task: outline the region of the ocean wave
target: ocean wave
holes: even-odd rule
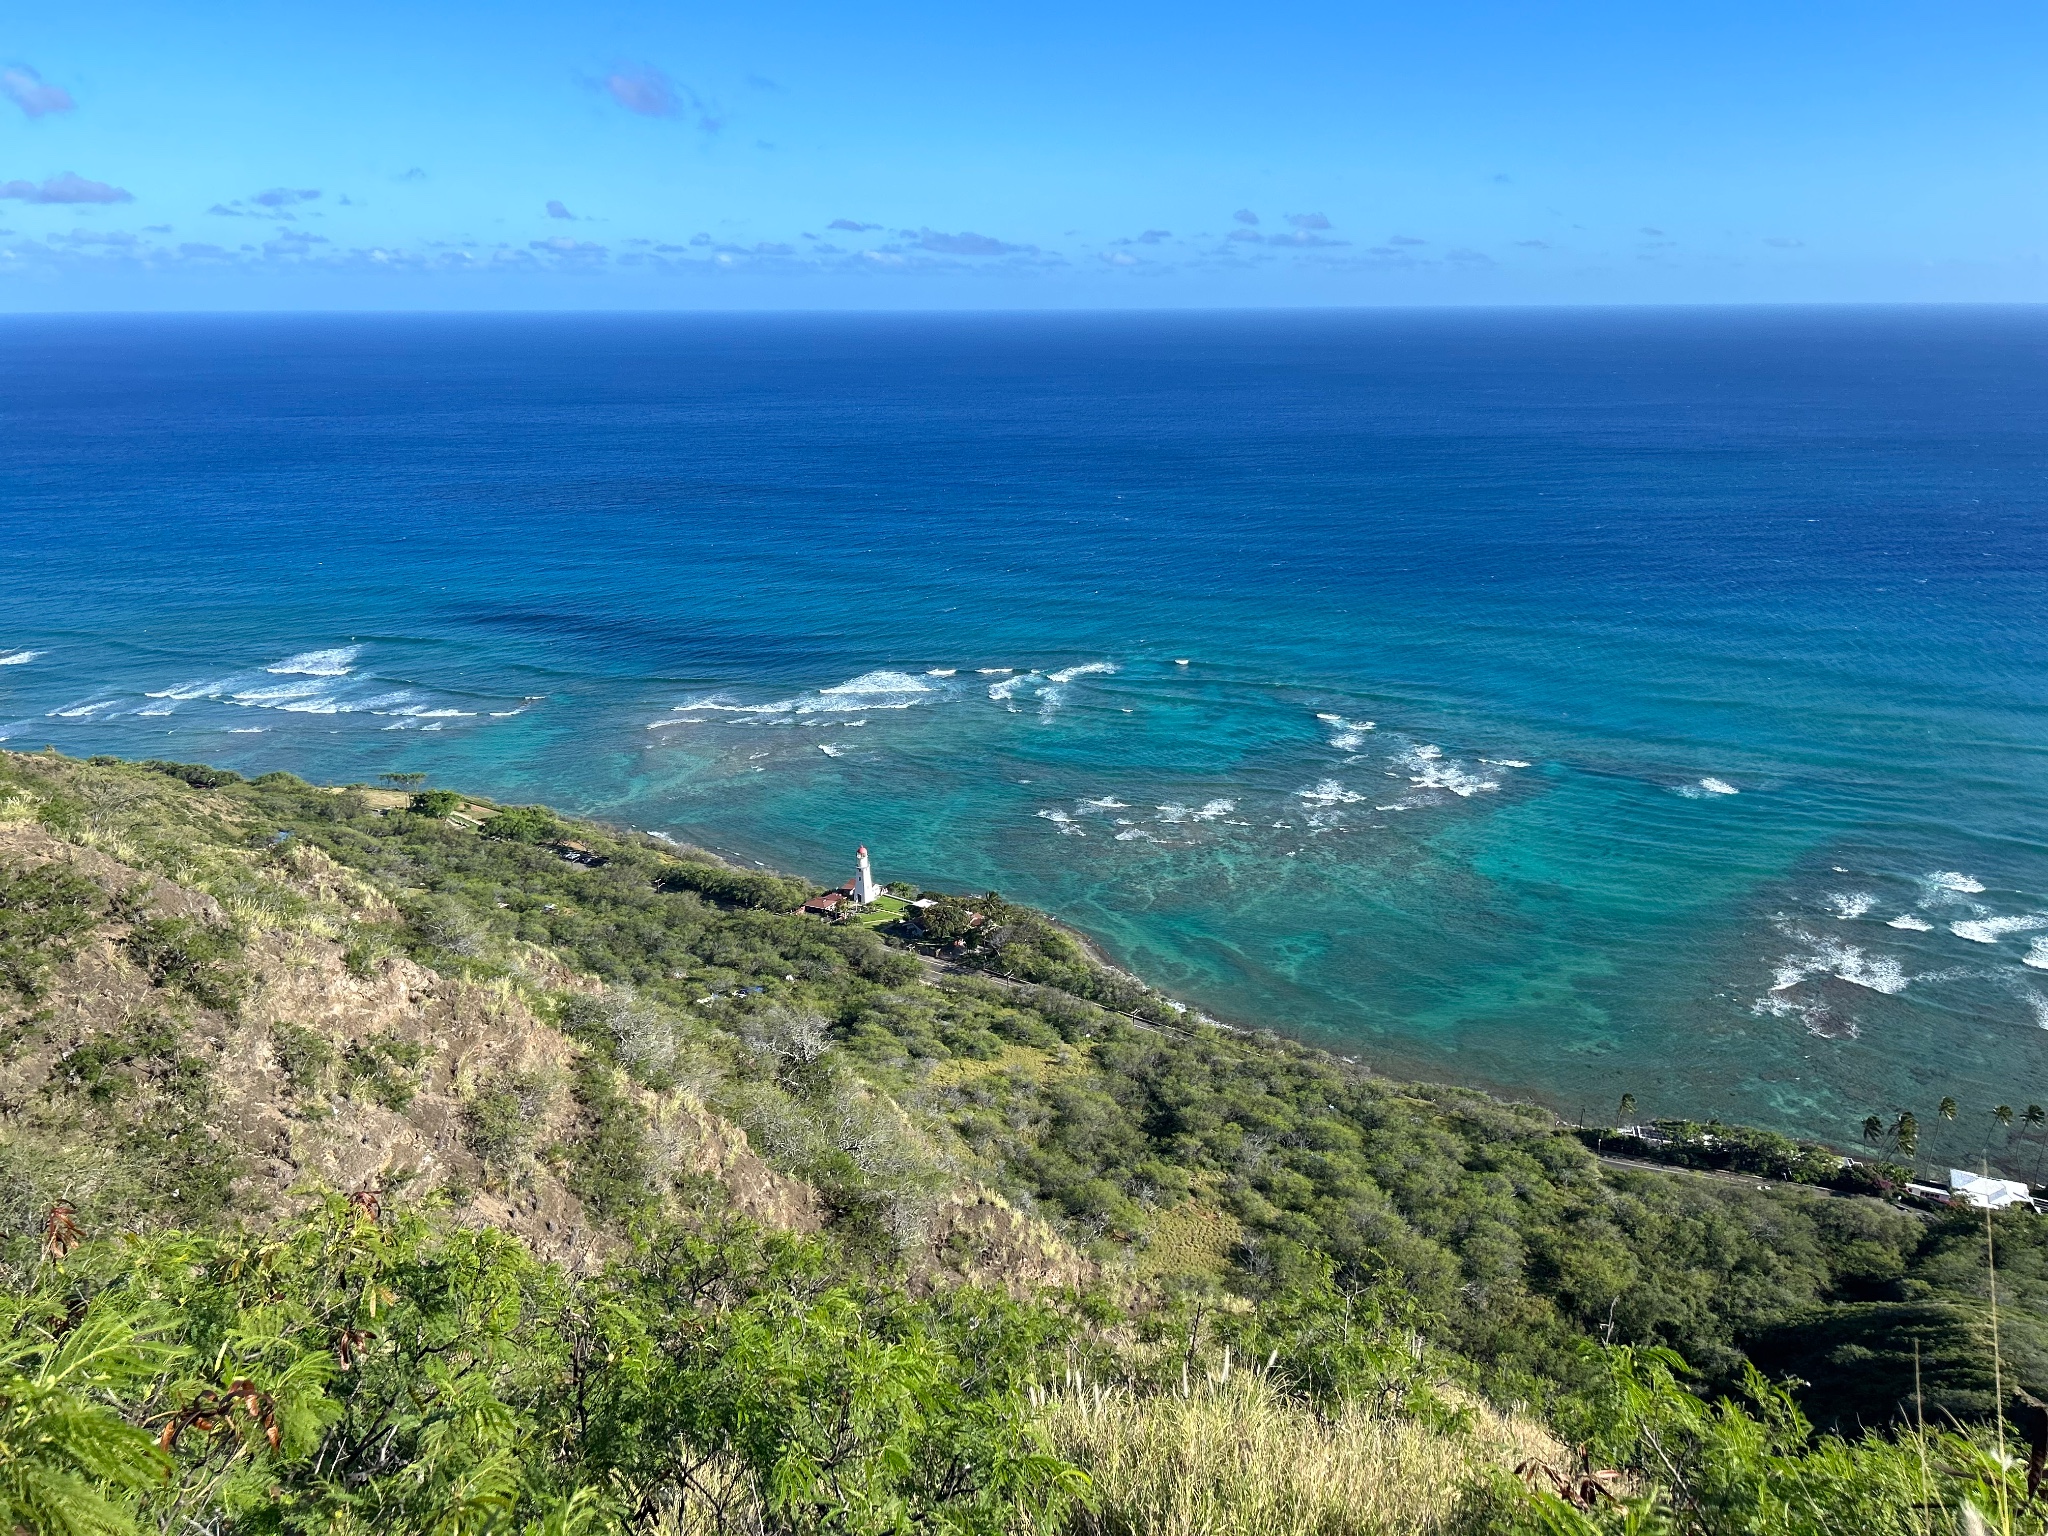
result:
[[[1091,662],[1070,667],[1048,674],[1048,681],[1055,684],[1067,684],[1082,676],[1115,674],[1118,670],[1117,664],[1108,662]]]
[[[1364,746],[1366,733],[1373,731],[1376,727],[1376,721],[1352,721],[1334,713],[1318,713],[1316,718],[1332,728],[1329,745],[1336,750],[1352,752]]]
[[[840,746],[820,743],[817,750],[834,759],[840,757],[847,748]]]
[[[1444,790],[1463,798],[1498,789],[1498,782],[1471,774],[1455,761],[1444,758],[1441,747],[1430,744],[1420,744],[1403,753],[1395,761],[1410,771],[1410,783],[1415,787],[1430,790]]]
[[[1016,691],[1037,674],[1008,675],[1004,680],[990,685],[987,691],[987,696],[991,701],[1004,702],[1010,701]],[[1010,669],[996,669],[1007,673]]]
[[[1994,944],[2007,935],[2034,931],[2048,927],[2048,915],[2030,914],[2017,916],[1993,917],[1953,921],[1949,926],[1952,933],[1959,937],[1982,944]]]
[[[354,645],[300,653],[268,666],[263,670],[277,675],[301,675],[315,677],[336,677],[348,675],[362,648]]]
[[[0,656],[0,666],[8,666],[25,665],[38,659],[46,653],[42,651],[20,650]]]
[[[1839,892],[1829,894],[1825,899],[1837,920],[1851,920],[1864,916],[1876,905],[1877,898],[1874,894],[1861,892],[1846,893]]]
[[[1178,825],[1194,814],[1193,808],[1174,802],[1167,802],[1154,807],[1159,813],[1158,819],[1170,825]]]
[[[1932,931],[1933,924],[1911,913],[1905,913],[1889,920],[1887,926],[1906,931],[1925,932]]]
[[[2028,954],[2023,957],[2022,963],[2032,968],[2048,971],[2048,938],[2038,938],[2033,940]]]
[[[117,704],[121,701],[117,698],[70,706],[47,712],[46,718],[74,719],[87,717]]]
[[[856,712],[868,709],[898,709],[911,707],[935,693],[933,687],[901,671],[876,670],[829,688],[821,689],[814,695],[796,701],[797,713],[826,712]]]
[[[1858,945],[1788,927],[1786,933],[1808,947],[1806,952],[1786,956],[1775,970],[1771,991],[1780,994],[1811,978],[1827,976],[1889,996],[1904,992],[1913,980],[1898,961],[1891,956],[1871,953]]]
[[[1235,803],[1227,799],[1212,799],[1192,813],[1192,819],[1199,821],[1212,821],[1225,816],[1236,809]]]
[[[958,668],[933,668],[927,670],[924,675],[932,677],[951,677],[957,674]]]
[[[158,717],[169,716],[175,712],[175,704],[169,704],[161,706],[141,709],[134,711],[138,717]]]
[[[241,706],[274,707],[283,702],[329,693],[333,684],[322,678],[310,678],[303,681],[237,691],[228,696],[228,702]]]
[[[979,675],[1004,675],[1014,672],[1015,668],[1003,667],[986,667],[976,669]]]
[[[226,734],[263,734],[267,728],[263,727],[242,727],[240,728],[228,728]]]
[[[1116,833],[1114,841],[1131,841],[1135,840],[1158,841],[1150,832],[1141,827],[1130,827]]]
[[[1112,795],[1106,795],[1100,798],[1083,800],[1080,804],[1097,809],[1108,810],[1129,808],[1127,804],[1117,799]]]
[[[180,700],[217,697],[235,687],[241,679],[237,676],[207,681],[200,681],[176,685],[168,689],[147,692],[145,696],[150,698]]]
[[[1485,765],[1505,767],[1512,769],[1529,769],[1532,765],[1531,761],[1507,759],[1491,759],[1481,758],[1477,760]]]
[[[1359,803],[1367,797],[1346,789],[1340,782],[1334,779],[1325,779],[1312,786],[1296,791],[1296,796],[1311,806],[1328,806]]]
[[[1965,873],[1954,871],[1933,872],[1922,878],[1922,884],[1931,892],[1942,892],[1958,894],[1981,894],[1987,889],[1980,881]]]
[[[1702,799],[1712,796],[1736,795],[1740,790],[1723,779],[1709,776],[1691,783],[1675,786],[1675,792],[1686,798]]]
[[[1077,823],[1073,817],[1063,809],[1039,809],[1037,816],[1052,823],[1062,835],[1086,836],[1085,829]]]
[[[380,714],[387,712],[390,706],[402,703],[413,696],[409,689],[396,692],[353,700],[338,696],[310,697],[288,701],[276,706],[281,712],[332,715],[364,712]]]

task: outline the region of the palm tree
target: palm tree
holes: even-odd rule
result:
[[[1945,1096],[1939,1101],[1937,1112],[1943,1120],[1952,1122],[1956,1119],[1958,1108],[1956,1099],[1952,1096]]]
[[[1903,1111],[1891,1127],[1890,1140],[1900,1153],[1909,1159],[1915,1159],[1917,1152],[1917,1118],[1909,1111]]]
[[[1862,1138],[1868,1144],[1875,1146],[1883,1141],[1885,1133],[1884,1124],[1880,1116],[1874,1114],[1866,1117],[1862,1124]]]
[[[1630,1092],[1624,1092],[1620,1099],[1618,1106],[1618,1117],[1623,1124],[1631,1123],[1636,1110],[1636,1101],[1634,1095]]]
[[[2039,1134],[2048,1124],[2048,1111],[2038,1104],[2029,1104],[2021,1118],[2028,1132]],[[2039,1177],[2042,1159],[2042,1150],[2037,1142],[2036,1177],[2035,1182],[2039,1182]]]

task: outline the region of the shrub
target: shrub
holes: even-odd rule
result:
[[[562,826],[552,813],[540,806],[518,806],[507,808],[488,818],[481,827],[484,835],[498,840],[536,844],[551,843],[564,835]]]
[[[426,1047],[418,1042],[402,1040],[389,1035],[374,1035],[351,1044],[343,1059],[345,1068],[353,1084],[359,1085],[370,1100],[393,1112],[403,1111],[417,1094],[419,1085],[415,1069],[426,1055]]]
[[[434,789],[421,791],[411,797],[409,808],[412,813],[438,819],[446,818],[461,809],[465,802],[464,797],[451,790]]]
[[[244,941],[233,928],[188,917],[147,918],[135,924],[123,944],[156,985],[180,991],[202,1006],[232,1013],[238,1009],[250,986],[248,975],[234,963],[243,953]]]
[[[205,765],[151,759],[143,761],[136,766],[176,779],[196,789],[214,789],[243,782],[243,776],[232,770]]]
[[[794,912],[812,893],[802,882],[776,875],[736,870],[719,865],[680,862],[667,866],[657,885],[664,891],[691,891],[733,906],[779,912]]]
[[[97,924],[105,903],[97,886],[63,865],[47,864],[26,870],[0,863],[0,982],[27,998],[38,997],[50,969],[71,959]]]
[[[301,1095],[313,1093],[318,1089],[325,1071],[335,1060],[334,1048],[323,1036],[302,1026],[282,1022],[272,1025],[271,1040],[273,1054],[292,1091]]]

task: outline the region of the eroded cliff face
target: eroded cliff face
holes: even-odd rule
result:
[[[215,897],[25,820],[0,826],[0,866],[23,872],[54,864],[91,882],[103,910],[31,998],[0,995],[0,1140],[38,1148],[37,1172],[0,1201],[0,1222],[35,1222],[59,1198],[84,1207],[126,1180],[128,1209],[168,1196],[173,1211],[190,1190],[138,1187],[203,1165],[216,1171],[224,1213],[260,1223],[310,1184],[444,1198],[458,1218],[517,1233],[538,1254],[581,1271],[602,1262],[621,1242],[579,1195],[572,1149],[595,1130],[588,1106],[573,1089],[580,1072],[606,1071],[611,1091],[634,1106],[648,1185],[681,1205],[712,1203],[780,1230],[815,1231],[827,1224],[826,1205],[812,1186],[770,1165],[742,1129],[685,1091],[653,1092],[589,1061],[584,1048],[537,1014],[528,997],[605,991],[543,949],[520,954],[521,981],[473,982],[438,974],[402,956],[350,949],[349,935],[400,916],[377,888],[312,847],[279,847],[261,857],[263,885],[295,898],[281,909],[258,899],[226,907]],[[976,1185],[936,1196],[906,1256],[920,1284],[970,1281],[1022,1290],[1083,1283],[1095,1268],[1042,1221]],[[168,919],[242,935],[232,962],[236,998],[213,1005],[152,967],[137,930]]]
[[[232,1208],[259,1216],[309,1179],[335,1187],[443,1191],[467,1218],[515,1231],[540,1254],[579,1267],[599,1261],[614,1245],[545,1154],[588,1129],[568,1082],[582,1048],[535,1015],[516,987],[457,981],[390,954],[350,968],[341,942],[304,929],[257,929],[236,963],[247,982],[239,1009],[209,1007],[155,981],[125,943],[145,916],[225,925],[231,916],[213,898],[30,826],[0,827],[0,857],[22,870],[57,862],[88,878],[109,900],[107,919],[27,1004],[13,999],[12,1039],[0,1061],[0,1131],[78,1141],[80,1179],[93,1179],[95,1145],[162,1098],[161,1071],[134,1042],[175,1038],[177,1054],[205,1068],[197,1127],[237,1157]],[[620,1082],[645,1113],[656,1173],[710,1178],[736,1212],[784,1229],[812,1230],[823,1220],[816,1192],[768,1165],[749,1147],[746,1132],[681,1094],[656,1095]],[[474,1106],[479,1094],[506,1081],[522,1085],[519,1156],[490,1163],[475,1150]],[[388,902],[309,849],[288,868],[288,881],[322,904],[340,901],[362,919],[387,916]],[[558,970],[547,982],[598,988]],[[105,1074],[88,1083],[79,1076],[85,1061]]]

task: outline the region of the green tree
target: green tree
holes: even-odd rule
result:
[[[1957,1118],[1958,1108],[1957,1100],[1952,1096],[1944,1096],[1939,1102],[1937,1109],[1938,1116],[1945,1121],[1953,1122]]]
[[[1632,1092],[1624,1092],[1618,1103],[1618,1116],[1619,1122],[1625,1124],[1632,1123],[1636,1110],[1636,1099]]]
[[[446,818],[459,810],[465,802],[462,796],[454,791],[438,789],[421,791],[412,795],[409,808],[413,813],[438,819]]]

